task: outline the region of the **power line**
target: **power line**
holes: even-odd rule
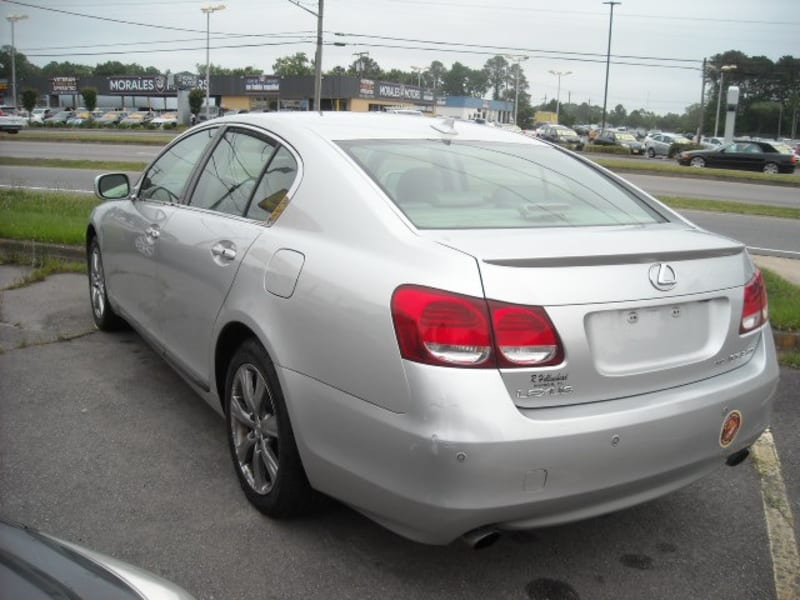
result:
[[[197,47],[165,48],[131,50],[93,52],[69,53],[69,56],[106,56],[136,54],[165,53],[203,50],[207,47],[203,46]],[[256,47],[277,46],[306,44],[316,42],[313,38],[296,40],[275,42],[264,42],[247,44],[219,45],[214,46],[215,49],[250,48]],[[52,53],[27,54],[26,56],[31,57],[44,58],[56,56],[63,56],[62,52]]]

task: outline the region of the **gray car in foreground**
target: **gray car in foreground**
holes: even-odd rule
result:
[[[462,536],[475,545],[487,543],[500,531],[533,528],[590,517],[641,503],[688,484],[721,465],[739,463],[767,425],[778,375],[763,281],[742,244],[698,228],[626,181],[566,150],[513,133],[460,121],[385,114],[274,113],[225,116],[189,130],[169,144],[132,187],[123,173],[98,177],[95,192],[107,201],[93,210],[86,234],[93,315],[99,329],[113,329],[126,321],[146,338],[204,399],[225,415],[231,459],[245,495],[256,508],[275,518],[303,513],[322,491],[400,534],[425,543],[444,544]]]

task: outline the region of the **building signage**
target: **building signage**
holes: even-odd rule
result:
[[[432,91],[415,86],[386,82],[378,82],[366,79],[360,79],[359,95],[363,98],[370,98],[396,100],[423,103],[433,103],[433,95]]]
[[[280,79],[276,77],[265,76],[248,76],[244,78],[245,93],[250,94],[272,93],[276,93],[280,91]]]
[[[361,97],[368,98],[375,98],[375,81],[368,79],[360,79],[360,85],[359,92]]]
[[[51,94],[74,94],[78,92],[78,77],[54,77],[50,79],[51,85]]]
[[[136,95],[141,95],[162,94],[166,92],[167,88],[165,76],[145,76],[111,77],[107,78],[109,94]]]

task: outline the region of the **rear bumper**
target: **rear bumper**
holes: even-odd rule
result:
[[[492,525],[502,529],[522,529],[563,523],[607,513],[657,497],[692,482],[725,462],[726,457],[753,443],[768,425],[778,374],[774,348],[768,327],[756,352],[745,366],[717,377],[664,391],[623,399],[563,407],[517,410],[497,373],[436,368],[410,363],[405,366],[412,410],[405,414],[395,414],[292,371],[280,371],[302,458],[312,486],[347,503],[400,534],[424,543],[444,544],[477,527]],[[725,415],[734,408],[743,414],[742,429],[731,445],[723,449],[718,440]]]

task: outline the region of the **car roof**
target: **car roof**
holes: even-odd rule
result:
[[[432,139],[477,140],[543,145],[543,143],[503,128],[489,127],[463,120],[438,117],[424,117],[380,112],[362,113],[340,112],[322,112],[298,112],[247,113],[214,119],[213,123],[239,123],[260,126],[281,135],[290,136],[294,133],[312,134],[330,141],[365,139]]]

